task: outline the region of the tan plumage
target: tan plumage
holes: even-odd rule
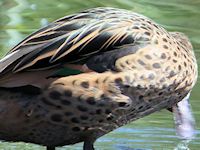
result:
[[[158,110],[170,108],[174,106],[186,96],[190,92],[196,81],[197,77],[197,69],[196,60],[189,40],[182,33],[172,33],[168,32],[163,28],[148,18],[141,15],[124,10],[112,8],[96,8],[62,18],[37,31],[29,36],[11,50],[8,53],[0,62],[0,92],[1,106],[6,110],[1,113],[0,120],[4,120],[5,116],[9,116],[4,123],[0,124],[0,132],[2,129],[4,134],[0,136],[1,139],[11,141],[22,141],[36,143],[51,147],[66,145],[84,141],[84,150],[92,150],[94,141],[99,137],[129,122],[145,116]],[[14,125],[10,134],[8,128]],[[14,113],[7,111],[14,108]],[[64,70],[65,73],[60,74]]]

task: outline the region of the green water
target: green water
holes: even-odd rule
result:
[[[191,40],[194,47],[198,63],[200,63],[200,0],[97,0],[30,0],[0,0],[0,57],[13,46],[29,34],[47,23],[66,15],[88,8],[103,6],[115,7],[128,9],[146,15],[162,25],[167,29],[171,31],[180,31],[185,33]],[[173,118],[170,112],[164,110],[134,122],[116,130],[99,139],[95,144],[96,150],[172,150],[188,150],[177,138],[174,131]],[[189,150],[200,150],[200,82],[199,80],[193,91],[191,101],[192,104],[197,126],[197,138],[189,143]],[[0,145],[0,150],[26,150],[37,149],[42,150],[44,147],[32,144],[18,143],[10,143],[2,142]],[[83,144],[75,144],[77,145],[63,147],[57,149],[62,150],[68,149],[71,150],[81,150]]]

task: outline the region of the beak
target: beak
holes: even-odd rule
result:
[[[172,107],[172,109],[174,117],[175,124],[176,130],[177,135],[181,138],[180,139],[190,140],[194,138],[195,136],[195,120],[192,113],[191,107],[189,102],[190,92],[186,97],[175,106]]]

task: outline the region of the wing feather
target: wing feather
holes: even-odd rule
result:
[[[15,73],[20,71],[24,71],[32,69],[36,70],[39,69],[53,67],[58,64],[69,63],[74,63],[72,62],[81,63],[86,63],[87,60],[95,55],[100,55],[106,52],[115,50],[119,48],[123,50],[122,47],[125,45],[130,45],[134,43],[137,38],[138,33],[142,31],[133,29],[133,26],[139,23],[137,21],[138,15],[127,11],[109,8],[96,8],[98,9],[93,9],[76,14],[64,17],[60,19],[37,31],[26,38],[16,46],[12,49],[8,53],[0,62],[0,75],[11,71]]]

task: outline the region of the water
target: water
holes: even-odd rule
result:
[[[156,0],[103,0],[99,1],[95,0],[67,0],[42,0],[38,1],[34,0],[0,0],[0,57],[13,46],[30,33],[52,21],[66,15],[88,8],[104,6],[115,7],[128,9],[146,15],[162,25],[167,29],[171,31],[177,31],[184,32],[191,40],[194,47],[198,63],[200,63],[200,18],[199,20],[200,12],[200,0]],[[200,147],[200,94],[199,90],[200,88],[200,80],[193,90],[191,101],[197,125],[196,129],[196,138],[188,143],[188,141],[179,141],[174,130],[173,117],[171,113],[165,110],[155,113],[116,130],[99,139],[95,144],[95,147],[100,150],[190,150],[198,150]],[[5,150],[29,150],[37,149],[42,150],[44,147],[32,144],[16,143],[10,143],[2,142],[0,145],[0,149]],[[71,150],[81,150],[83,144],[75,144],[77,145],[63,147],[57,149],[62,150],[68,149]]]

